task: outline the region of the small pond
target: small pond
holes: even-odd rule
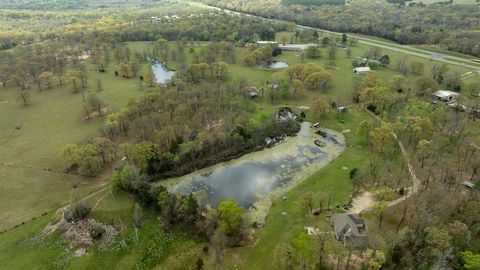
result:
[[[344,150],[344,138],[342,134],[332,130],[325,130],[330,136],[335,137],[336,141],[325,139],[319,135],[315,134],[315,129],[311,128],[309,123],[303,122],[299,134],[295,137],[287,137],[284,142],[273,147],[244,155],[240,158],[197,171],[181,177],[160,181],[161,184],[167,186],[169,190],[183,194],[196,193],[202,203],[216,208],[221,200],[234,199],[243,207],[255,213],[255,220],[261,223],[266,215],[273,199],[284,193],[298,184],[314,172],[338,156]],[[319,147],[314,144],[315,139],[325,141],[325,147]]]
[[[166,67],[164,63],[157,61],[153,61],[152,64],[152,70],[155,76],[155,82],[159,84],[165,84],[169,82],[171,80],[175,73],[175,71],[171,70],[170,70]]]
[[[269,61],[262,65],[263,68],[277,69],[286,68],[289,66],[287,63],[278,61]]]

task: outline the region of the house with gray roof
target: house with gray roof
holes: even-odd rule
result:
[[[342,213],[333,215],[331,219],[331,225],[333,226],[335,238],[343,243],[344,246],[348,246],[358,248],[365,248],[368,243],[368,237],[366,233],[366,228],[364,220],[357,215],[351,214]]]

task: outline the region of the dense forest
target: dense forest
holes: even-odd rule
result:
[[[244,42],[252,39],[255,33],[260,39],[273,39],[275,31],[286,27],[281,25],[259,23],[249,18],[241,17],[239,26],[234,16],[213,16],[209,13],[197,14],[184,7],[178,10],[178,17],[188,17],[181,20],[167,19],[163,15],[171,14],[160,8],[133,10],[128,13],[115,13],[115,11],[94,11],[88,10],[84,12],[73,11],[61,12],[45,12],[18,10],[12,11],[8,10],[0,11],[0,31],[0,49],[8,49],[20,45],[26,45],[46,40],[68,40],[74,43],[87,43],[87,48],[92,48],[88,43],[100,38],[111,43],[131,41],[154,41],[162,37],[172,41],[184,37],[188,40],[222,40],[226,39],[238,42]]]
[[[342,0],[282,0],[282,4],[287,5],[336,5],[334,4],[340,5],[344,5],[346,1]]]
[[[115,8],[124,8],[128,6],[140,6],[149,7],[154,6],[154,3],[159,1],[147,0],[140,0],[128,1],[122,0],[118,1],[114,0],[101,1],[87,0],[22,0],[7,0],[0,2],[0,8],[5,9],[14,9],[37,10],[49,11],[56,10],[65,10],[99,8],[112,10]]]
[[[293,21],[299,24],[340,32],[349,32],[375,36],[398,42],[402,44],[432,44],[452,51],[459,52],[476,56],[480,56],[480,35],[477,30],[480,26],[480,5],[447,5],[435,4],[423,6],[416,5],[408,6],[387,3],[383,1],[353,1],[346,6],[326,5],[319,6],[303,5],[284,5],[279,0],[257,1],[208,1],[204,2],[217,6],[246,12],[270,18],[276,18],[289,21]]]

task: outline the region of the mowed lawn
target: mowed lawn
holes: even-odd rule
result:
[[[39,92],[33,84],[28,91],[31,96],[31,103],[24,107],[19,99],[20,90],[15,87],[0,90],[0,231],[60,206],[72,199],[78,194],[84,194],[94,189],[101,181],[95,178],[87,178],[63,173],[62,162],[59,152],[66,143],[78,143],[87,138],[97,136],[97,130],[103,121],[103,117],[90,120],[83,120],[84,116],[81,109],[82,99],[82,93],[74,94],[70,85],[43,90]],[[114,76],[114,70],[113,66],[103,74],[92,71],[93,67],[89,66],[89,91],[97,93],[111,111],[116,111],[125,106],[129,99],[139,97],[143,92],[137,88],[137,80],[128,80]],[[97,78],[102,78],[105,90],[98,93],[95,84]],[[23,126],[19,130],[15,128],[18,123]]]

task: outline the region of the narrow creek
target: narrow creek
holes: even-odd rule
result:
[[[249,212],[252,221],[263,223],[273,200],[299,184],[309,176],[341,154],[344,148],[344,135],[333,130],[321,129],[327,133],[326,139],[319,135],[315,134],[316,129],[312,128],[310,123],[304,122],[296,137],[287,137],[285,141],[271,148],[247,154],[237,159],[222,163],[203,169],[194,172],[184,176],[161,181],[160,183],[172,191],[183,194],[195,193],[202,204],[216,208],[221,200],[234,199]],[[319,147],[314,144],[315,139],[325,142],[325,147]]]

